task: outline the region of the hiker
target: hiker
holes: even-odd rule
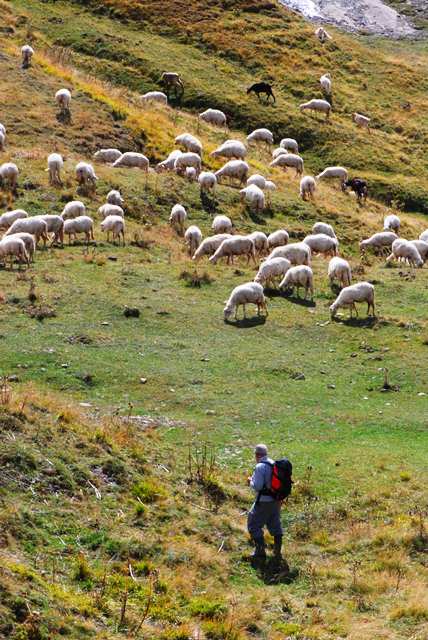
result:
[[[283,499],[291,492],[291,475],[292,469],[291,464],[287,459],[275,462],[268,457],[268,451],[266,445],[258,444],[254,450],[256,462],[257,463],[252,476],[248,478],[248,484],[256,494],[256,499],[248,514],[247,529],[255,545],[255,549],[252,558],[263,560],[267,557],[263,530],[265,526],[274,539],[274,557],[277,561],[281,561],[281,553],[283,532],[280,517],[280,512]],[[280,465],[280,473],[282,477],[281,469],[286,468],[284,476],[278,480],[277,472]],[[272,480],[274,469],[277,490],[272,490]]]

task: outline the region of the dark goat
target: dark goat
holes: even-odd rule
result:
[[[366,181],[359,178],[348,179],[344,184],[345,189],[349,188],[356,193],[358,201],[364,201],[367,199],[368,191],[368,186]]]
[[[247,89],[247,94],[254,92],[257,96],[260,101],[260,94],[265,94],[267,97],[267,102],[271,96],[274,102],[276,102],[275,96],[274,96],[271,85],[265,82],[260,82],[254,84]]]

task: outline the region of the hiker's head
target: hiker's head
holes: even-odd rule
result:
[[[267,446],[263,444],[257,444],[254,450],[256,460],[259,460],[264,457],[267,456],[268,450],[267,451]]]

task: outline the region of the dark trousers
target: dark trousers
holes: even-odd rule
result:
[[[262,502],[254,503],[248,515],[247,524],[248,531],[252,538],[256,540],[263,537],[263,528],[266,526],[269,532],[273,536],[280,536],[283,532],[280,517],[281,502],[276,501],[271,501],[267,502]]]

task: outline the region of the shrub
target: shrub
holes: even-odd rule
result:
[[[138,498],[144,503],[152,503],[156,501],[165,497],[165,492],[163,488],[155,483],[153,480],[142,480],[133,486],[132,492],[134,496]]]
[[[189,604],[189,610],[192,616],[197,616],[204,619],[215,620],[223,619],[227,613],[227,606],[222,602],[214,600],[209,600],[206,598],[198,597],[191,600]]]

